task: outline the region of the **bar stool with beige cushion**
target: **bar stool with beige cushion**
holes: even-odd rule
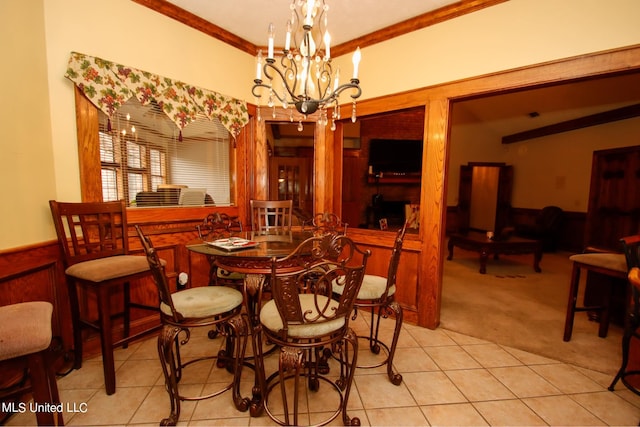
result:
[[[303,383],[307,386],[314,399],[325,403],[322,410],[328,415],[324,421],[315,420],[317,425],[326,425],[342,414],[342,425],[360,425],[360,419],[349,417],[347,410],[357,359],[358,339],[349,324],[354,301],[361,285],[370,251],[363,251],[350,239],[343,235],[327,234],[307,239],[285,258],[273,258],[270,278],[273,298],[264,304],[259,313],[260,322],[253,341],[259,385],[265,411],[274,422],[281,425],[306,425],[306,421],[299,419],[301,404],[306,405],[307,396]],[[266,377],[261,344],[263,337],[280,348],[278,369]],[[322,368],[322,358],[325,351],[333,350],[333,355],[341,364],[330,376]],[[338,299],[332,298],[337,287],[343,288]]]
[[[573,263],[564,331],[563,341],[569,341],[571,338],[575,312],[590,311],[597,311],[602,312],[599,321],[599,337],[606,337],[608,330],[610,315],[610,295],[605,296],[604,300],[601,305],[595,306],[577,306],[577,302],[581,270],[591,271],[609,276],[626,280],[628,272],[627,264],[624,253],[609,253],[595,252],[572,255],[570,259]]]
[[[365,274],[362,284],[354,304],[354,310],[370,311],[370,324],[368,336],[358,336],[358,338],[367,339],[370,351],[374,354],[379,354],[383,348],[387,355],[382,359],[368,364],[362,362],[357,368],[369,369],[386,365],[387,375],[391,384],[398,385],[402,383],[402,375],[393,371],[393,361],[403,322],[403,309],[395,299],[397,272],[404,239],[408,223],[406,223],[396,234],[387,272],[387,277],[369,274]],[[392,313],[395,319],[395,325],[390,343],[385,343],[380,337],[380,326],[382,318],[387,318]],[[337,288],[338,293],[342,288]]]
[[[225,286],[196,286],[174,292],[170,289],[165,270],[165,262],[161,260],[149,237],[144,235],[140,227],[135,226],[145,252],[160,298],[160,305],[162,328],[157,344],[159,358],[165,379],[165,388],[170,398],[170,415],[160,421],[160,425],[176,425],[180,417],[182,401],[194,401],[212,398],[231,389],[232,401],[236,409],[243,412],[249,409],[250,399],[240,396],[240,383],[249,330],[249,325],[246,313],[243,313],[243,295],[239,290]],[[217,380],[212,392],[207,386],[201,395],[193,395],[194,389],[188,393],[179,386],[185,369],[201,360],[216,359],[217,368],[226,368],[232,375],[232,380],[225,382],[224,378]],[[194,328],[214,328],[224,339],[226,345],[216,355],[213,350],[205,355],[182,353],[181,349],[189,343]]]
[[[25,358],[28,368],[34,402],[37,408],[41,408],[45,410],[35,412],[38,425],[64,425],[62,412],[51,410],[52,405],[59,405],[60,401],[55,376],[48,352],[52,337],[51,321],[53,309],[52,303],[41,301],[35,301],[8,305],[0,307],[0,361],[21,358]],[[1,401],[4,393],[0,393]]]
[[[63,257],[68,288],[74,337],[74,369],[80,369],[82,364],[83,348],[82,329],[88,327],[99,332],[101,342],[105,387],[107,395],[115,393],[116,387],[115,370],[113,350],[115,346],[121,345],[125,348],[129,342],[160,327],[158,323],[134,335],[130,335],[130,307],[158,312],[158,307],[132,302],[130,296],[130,285],[133,281],[152,276],[145,256],[129,255],[128,229],[126,209],[123,201],[109,202],[81,203],[59,202],[51,200],[50,206],[59,243]],[[98,313],[82,312],[78,294],[79,290],[95,295]],[[114,342],[112,335],[113,318],[122,317],[123,338]],[[111,295],[121,291],[123,298],[123,311],[114,314],[111,305]]]

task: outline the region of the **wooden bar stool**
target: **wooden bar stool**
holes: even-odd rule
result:
[[[82,329],[90,328],[98,332],[100,336],[106,394],[112,395],[116,390],[114,347],[121,345],[126,348],[129,342],[160,328],[159,323],[135,334],[130,334],[130,314],[131,308],[143,309],[151,312],[159,312],[158,307],[132,301],[130,289],[133,281],[152,276],[145,256],[129,255],[128,226],[124,201],[85,203],[73,203],[50,200],[50,207],[64,263],[69,295],[74,339],[74,370],[82,367],[83,347]],[[81,310],[82,305],[81,292],[83,297],[90,298],[89,293],[96,298],[97,313],[92,313],[88,310]],[[122,317],[122,339],[114,340],[112,331],[115,317]],[[122,293],[122,309],[119,313],[112,307],[111,298],[114,293]]]
[[[628,270],[625,255],[621,253],[583,253],[570,256],[570,259],[573,263],[568,300],[563,340],[568,342],[571,338],[575,312],[590,311],[598,311],[602,313],[599,322],[599,337],[606,337],[608,330],[610,315],[609,293],[605,298],[601,305],[595,306],[577,306],[577,301],[581,270],[591,271],[609,276],[626,280]]]
[[[368,274],[364,275],[361,287],[354,303],[354,318],[358,310],[370,311],[370,326],[368,336],[357,336],[367,340],[370,351],[374,354],[379,354],[382,348],[387,356],[380,361],[368,365],[362,364],[357,368],[369,369],[386,365],[387,375],[392,384],[399,386],[402,382],[402,375],[393,371],[393,361],[403,322],[403,309],[395,300],[397,270],[399,264],[405,235],[408,224],[406,221],[404,226],[397,232],[388,267],[387,277]],[[392,338],[390,343],[385,343],[380,337],[380,323],[382,318],[387,318],[391,313],[395,319],[395,326]],[[337,288],[338,294],[341,288]]]
[[[637,380],[640,376],[640,370],[636,369],[627,370],[630,354],[631,344],[631,340],[640,338],[638,334],[638,329],[640,326],[640,269],[634,266],[629,273],[628,278],[632,292],[632,301],[628,311],[622,345],[622,365],[608,388],[609,391],[614,391],[616,383],[620,380],[630,390],[636,394],[640,395],[640,391],[637,387]],[[627,380],[632,377],[636,378],[636,382]]]
[[[640,370],[634,362],[630,368],[628,363],[632,357],[632,340],[637,341],[640,337],[640,239],[640,235],[627,236],[621,239],[623,249],[626,257],[627,265],[629,269],[628,278],[629,285],[628,289],[625,326],[622,341],[622,362],[618,372],[614,378],[608,389],[613,391],[617,382],[620,380],[627,388],[636,394],[640,395]]]
[[[52,304],[48,302],[37,301],[0,306],[0,361],[21,358],[26,359],[34,402],[37,408],[44,409],[35,411],[38,425],[64,425],[62,411],[52,410],[53,405],[60,405],[60,402],[55,375],[52,364],[49,359],[48,352],[52,337],[51,319],[53,310]]]

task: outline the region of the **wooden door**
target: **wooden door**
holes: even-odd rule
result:
[[[293,199],[293,208],[297,208],[306,213],[313,214],[313,184],[311,174],[313,158],[307,157],[279,157],[275,156],[270,158],[269,185],[269,198],[272,200],[284,200]]]
[[[640,233],[640,197],[639,193],[640,185],[640,146],[634,146],[616,149],[595,151],[593,157],[589,201],[585,233],[585,245],[616,251],[621,251],[619,239],[623,237]]]
[[[640,233],[640,145],[615,149],[595,151],[593,155],[589,200],[585,231],[585,246],[618,252],[622,250],[620,238]],[[626,307],[627,281],[595,273],[590,272],[587,276],[584,297],[584,306],[598,306],[606,298],[610,299],[611,322],[623,326]],[[589,312],[589,317],[594,320],[599,320],[600,312]]]
[[[495,220],[494,230],[498,233],[510,224],[512,190],[513,186],[513,166],[505,165],[500,168],[498,180],[496,215]]]
[[[365,187],[362,170],[367,166],[362,166],[363,161],[354,150],[344,150],[343,167],[342,196],[342,220],[351,226],[356,227],[366,222],[366,203],[362,202],[364,195],[364,187]]]
[[[459,188],[457,212],[458,216],[458,232],[464,232],[468,231],[470,224],[471,200],[472,181],[473,171],[473,167],[469,165],[461,165],[460,169]]]

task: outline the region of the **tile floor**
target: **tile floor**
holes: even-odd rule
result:
[[[612,376],[566,364],[443,329],[431,330],[404,324],[394,365],[403,376],[403,383],[396,387],[389,382],[382,368],[357,370],[349,404],[351,417],[359,417],[363,426],[432,425],[450,426],[581,425],[637,425],[640,420],[640,398],[620,384],[614,393],[606,390]],[[81,368],[58,380],[62,403],[78,411],[64,413],[66,425],[156,425],[169,414],[169,403],[156,351],[156,339],[152,337],[116,351],[117,369],[117,392],[109,397],[104,393],[101,360],[97,358],[87,359]],[[277,425],[265,415],[252,419],[247,412],[238,412],[232,404],[230,391],[208,400],[183,403],[179,425],[223,425],[246,426]],[[193,365],[181,382],[183,390],[193,394],[212,390],[230,377],[226,371],[207,362]],[[217,351],[220,340],[211,341],[203,334],[195,334],[182,355],[190,357]],[[303,407],[304,414],[299,423],[314,423],[327,415],[319,397],[309,396]],[[35,425],[35,416],[29,412],[15,415],[8,420],[7,425]],[[249,397],[254,373],[246,368],[243,372],[242,394]],[[366,321],[360,316],[352,325],[357,332],[367,329]],[[277,365],[277,357],[272,355],[266,359],[267,370]],[[371,357],[361,344],[360,360]],[[386,320],[385,335],[390,335],[391,320]],[[341,425],[340,416],[331,425]]]

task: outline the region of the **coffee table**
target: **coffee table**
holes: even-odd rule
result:
[[[448,248],[449,252],[447,260],[453,259],[453,248],[457,246],[464,249],[474,251],[480,253],[480,267],[479,271],[482,275],[486,273],[486,265],[488,256],[491,254],[497,259],[500,254],[533,254],[533,267],[536,272],[541,272],[540,263],[542,256],[542,241],[515,237],[510,237],[502,239],[494,240],[487,237],[486,233],[470,231],[466,233],[452,234],[449,238]]]

